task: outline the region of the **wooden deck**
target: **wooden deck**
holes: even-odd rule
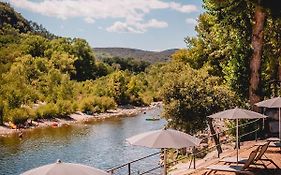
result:
[[[219,160],[225,157],[234,156],[236,155],[236,151],[234,149],[230,149],[232,150],[227,151],[222,154],[220,158],[217,158],[215,154],[209,156],[209,158],[197,161],[196,164],[197,169],[189,169],[187,168],[188,166],[184,164],[180,165],[169,173],[169,175],[185,175],[189,174],[196,175],[201,175],[206,174],[209,170],[205,167],[212,165],[218,164],[219,165],[223,165],[223,162],[219,162]],[[262,175],[268,174],[281,175],[281,170],[275,167],[272,163],[268,162],[264,162],[267,166],[267,171],[264,167],[260,166],[251,166],[250,171],[257,175]],[[279,148],[269,147],[265,154],[265,156],[273,160],[281,169],[281,149]],[[248,157],[251,151],[255,149],[256,147],[257,142],[253,141],[248,141],[250,142],[244,142],[243,145],[240,150],[239,155],[241,157]],[[214,175],[214,174],[218,175],[235,175],[235,173],[223,172],[212,172],[209,174]],[[258,143],[262,143],[266,141],[258,141]]]

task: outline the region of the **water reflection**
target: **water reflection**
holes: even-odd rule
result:
[[[136,117],[122,118],[116,118],[101,122],[92,122],[85,124],[70,125],[57,128],[38,128],[33,131],[24,132],[24,137],[21,139],[14,135],[10,137],[0,138],[0,174],[6,175],[15,174],[46,164],[55,162],[59,158],[67,162],[81,163],[103,169],[108,169],[114,166],[127,162],[157,151],[152,149],[131,146],[125,143],[125,139],[136,134],[150,130],[158,129],[164,126],[165,121],[162,120],[154,122],[145,121],[145,117],[157,116],[161,111],[159,108],[149,111]],[[156,157],[153,162],[157,164],[158,157]]]

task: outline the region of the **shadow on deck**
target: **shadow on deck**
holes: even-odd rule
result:
[[[215,156],[211,156],[210,155],[208,159],[197,160],[196,165],[197,169],[186,169],[187,165],[182,164],[182,165],[170,172],[169,171],[169,175],[185,175],[189,174],[196,175],[201,175],[205,174],[210,171],[205,167],[212,165],[221,165],[225,164],[223,162],[219,162],[220,159],[231,156],[235,156],[237,152],[233,149],[222,154],[220,158],[218,158]],[[267,169],[263,168],[265,167],[259,166],[251,165],[249,171],[253,172],[256,175],[263,175],[267,174],[276,175],[281,175],[281,170],[279,169],[271,163],[266,161],[267,162],[263,162],[267,167]],[[269,147],[265,153],[264,155],[268,158],[275,162],[277,166],[281,167],[281,148],[273,147]],[[240,150],[239,155],[241,157],[248,157],[251,151],[255,149],[258,146],[254,146],[258,143],[263,143],[266,141],[257,141],[259,142],[251,141],[247,141],[249,142],[244,142],[243,145]],[[216,172],[212,172],[208,174],[212,175],[233,175],[236,173],[218,171]]]

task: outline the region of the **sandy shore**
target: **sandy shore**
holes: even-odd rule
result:
[[[145,107],[136,107],[132,106],[120,107],[114,110],[108,110],[107,112],[98,114],[88,115],[84,113],[80,112],[75,112],[77,113],[72,114],[68,117],[63,119],[59,118],[54,118],[50,120],[48,120],[32,121],[32,126],[28,128],[24,129],[12,129],[8,127],[8,123],[5,123],[5,126],[0,126],[0,136],[8,136],[12,134],[24,132],[26,130],[32,130],[33,128],[44,127],[53,126],[58,127],[62,125],[68,124],[72,124],[80,122],[95,121],[100,121],[116,117],[132,117],[137,115],[138,114],[147,110],[153,109],[153,108],[161,106],[161,103],[153,103],[149,106]]]

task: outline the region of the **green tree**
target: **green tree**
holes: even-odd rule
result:
[[[120,105],[121,104],[126,104],[128,101],[127,88],[128,79],[128,75],[126,72],[122,71],[117,71],[109,75],[107,86],[108,90],[108,96],[113,97],[116,102],[116,103]]]
[[[74,39],[72,44],[73,48],[73,53],[77,58],[77,59],[74,63],[74,65],[76,69],[76,73],[73,75],[72,76],[73,79],[80,81],[81,81],[98,78],[97,77],[97,67],[95,63],[95,58],[92,49],[85,40],[81,39]]]
[[[3,125],[4,113],[4,104],[2,99],[0,99],[0,125]]]
[[[145,70],[150,64],[149,62],[141,61],[139,61],[133,58],[126,58],[115,57],[111,58],[104,58],[102,61],[105,63],[109,64],[109,65],[114,67],[117,70],[127,70],[136,73],[144,72]]]
[[[261,70],[262,74],[261,75],[261,82],[262,96],[270,97],[273,96],[280,96],[280,92],[281,72],[281,66],[280,62],[281,58],[280,52],[281,54],[281,34],[280,36],[281,30],[281,18],[277,19],[272,19],[274,18],[267,17],[267,20],[264,33],[264,40],[265,40],[263,48],[263,52],[262,61],[263,59]]]
[[[0,93],[4,100],[5,99],[6,99],[8,103],[8,107],[12,109],[20,107],[22,105],[29,104],[37,100],[38,98],[38,94],[36,90],[32,87],[28,78],[30,76],[25,68],[25,64],[21,64],[26,60],[30,60],[31,56],[25,56],[17,59],[17,62],[13,63],[8,73],[2,74],[2,82],[1,89]]]
[[[208,70],[205,68],[198,70],[191,69],[189,65],[184,65],[182,71],[178,71],[178,76],[175,76],[172,80],[168,81],[164,84],[164,88],[162,92],[164,107],[164,117],[169,120],[170,118],[169,126],[186,132],[195,134],[197,131],[204,130],[207,126],[207,121],[206,116],[213,114],[213,113],[221,111],[225,109],[231,108],[239,104],[239,98],[226,86],[220,83],[220,78],[212,76],[208,74]],[[177,63],[179,67],[181,63]]]
[[[252,38],[251,45],[253,49],[252,58],[251,56],[250,65],[251,71],[250,80],[249,97],[251,106],[254,107],[254,104],[260,101],[261,99],[261,91],[260,89],[261,85],[260,81],[261,75],[261,65],[263,52],[264,40],[264,33],[266,18],[266,16],[273,16],[279,18],[281,17],[281,13],[280,9],[276,8],[280,5],[278,1],[273,1],[269,2],[265,0],[256,0],[258,1],[254,1],[255,7],[254,15],[253,20],[254,20],[252,30]],[[267,14],[266,10],[268,10]]]
[[[33,57],[43,57],[45,51],[48,46],[47,45],[48,41],[44,38],[40,36],[34,35],[24,34],[21,43],[22,48],[21,49],[24,55],[25,54],[29,54]]]

